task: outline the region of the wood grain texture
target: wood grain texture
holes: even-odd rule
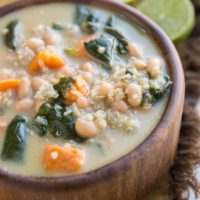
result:
[[[8,4],[16,1],[17,0],[0,0],[0,7],[4,6]]]
[[[11,200],[15,199],[26,200],[93,200],[138,200],[143,198],[161,178],[168,170],[173,160],[175,153],[178,140],[184,97],[184,83],[182,67],[177,53],[171,42],[163,32],[153,23],[137,11],[127,7],[114,3],[109,0],[60,0],[60,1],[92,4],[93,5],[122,13],[147,31],[154,39],[160,48],[168,64],[171,77],[174,82],[167,108],[160,122],[148,139],[132,152],[120,159],[100,169],[84,174],[75,176],[56,178],[44,178],[22,177],[0,171],[0,184],[3,189],[0,189],[0,200]],[[24,7],[31,4],[47,2],[55,2],[55,0],[27,0],[16,3],[0,10],[0,16],[19,8]]]

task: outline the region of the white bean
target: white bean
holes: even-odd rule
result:
[[[124,112],[124,113],[128,111],[128,106],[125,101],[121,100],[117,100],[119,101],[115,101],[113,104],[113,107],[119,111],[120,112]]]
[[[26,110],[31,110],[33,106],[33,102],[34,104],[33,100],[29,99],[25,99],[18,101],[16,105],[15,106],[15,110],[19,112],[28,111]]]
[[[31,86],[31,82],[29,78],[28,77],[24,77],[21,79],[21,83],[18,89],[18,98],[21,99],[25,98],[26,97],[30,94]]]
[[[85,64],[81,66],[83,70],[89,72],[93,72],[93,68],[94,69],[92,64],[88,62],[85,63]]]
[[[60,42],[60,38],[61,39],[59,35],[53,31],[46,31],[46,33],[44,35],[44,39],[46,44],[49,45],[56,45]]]
[[[147,70],[153,78],[155,78],[159,76],[160,76],[161,72],[162,63],[160,59],[156,58],[149,58],[147,62]]]
[[[34,38],[30,38],[27,43],[27,46],[31,49],[36,52],[42,50],[44,48],[45,44],[43,40],[39,38],[35,38],[37,37]]]
[[[128,44],[128,48],[130,52],[130,55],[137,57],[141,56],[141,50],[140,49],[135,43],[131,42]]]
[[[92,73],[90,72],[83,72],[82,75],[85,81],[89,84],[91,84],[93,81],[94,77]]]
[[[28,76],[28,73],[24,70],[18,70],[16,73],[16,77],[21,78],[26,77],[24,76]]]
[[[114,87],[115,85],[115,88],[124,88],[125,86],[126,85],[122,82],[120,81],[116,83],[115,83]]]
[[[76,123],[75,128],[77,132],[78,135],[84,138],[89,138],[97,136],[99,133],[100,132],[97,126],[94,121],[91,121],[82,119],[78,119]]]
[[[100,92],[99,90],[100,95],[105,96],[107,96],[109,93],[113,88],[113,86],[109,83],[104,83],[100,88]]]
[[[80,109],[84,109],[88,107],[89,105],[89,101],[86,97],[82,96],[81,96],[77,99],[76,103],[77,105]]]
[[[69,66],[65,65],[67,66],[65,66],[58,70],[56,74],[56,78],[61,79],[59,78],[65,77],[69,77],[73,74],[73,70],[71,70]]]
[[[137,69],[142,70],[146,68],[147,66],[147,64],[145,63],[146,62],[140,59],[138,59],[134,61],[134,65],[135,65]]]
[[[139,106],[142,100],[142,92],[140,86],[134,83],[132,83],[128,85],[126,89],[126,91],[128,98],[128,103],[132,106],[136,107]]]
[[[13,73],[12,70],[8,69],[4,69],[4,68],[0,70],[0,78],[1,80],[11,78],[13,77]]]
[[[12,64],[12,66],[14,62],[15,64],[16,60],[16,56],[14,55],[8,55],[10,54],[3,56],[2,60],[3,59],[5,59],[5,62],[9,64]],[[10,51],[10,53],[11,53],[11,52]]]
[[[33,90],[37,91],[41,88],[40,87],[44,85],[47,86],[49,85],[49,82],[44,79],[45,78],[40,77],[36,77],[38,76],[32,78],[32,82],[31,82]]]
[[[40,24],[38,26],[33,29],[34,34],[38,36],[43,36],[46,31],[46,27],[44,25]]]

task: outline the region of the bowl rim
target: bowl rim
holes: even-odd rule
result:
[[[0,169],[0,184],[17,189],[45,192],[54,192],[72,190],[92,184],[99,180],[108,179],[117,172],[125,168],[129,165],[130,160],[142,155],[145,150],[156,142],[157,137],[162,134],[161,129],[168,127],[175,116],[174,111],[179,107],[179,103],[184,96],[184,92],[180,89],[184,84],[183,68],[178,54],[172,42],[160,27],[151,20],[136,9],[126,5],[110,0],[46,0],[33,0],[19,1],[19,0],[0,8],[0,18],[14,11],[37,4],[56,3],[62,2],[71,3],[80,3],[100,7],[104,9],[120,13],[145,30],[156,43],[156,44],[161,51],[163,56],[168,64],[171,77],[173,81],[173,84],[166,108],[159,122],[150,135],[137,147],[129,153],[122,157],[104,166],[89,172],[74,175],[58,177],[35,177],[15,174],[2,169]]]

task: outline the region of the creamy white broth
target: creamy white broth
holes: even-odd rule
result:
[[[24,175],[37,176],[45,176],[68,175],[72,173],[81,173],[90,171],[96,169],[116,160],[128,153],[138,146],[147,138],[158,123],[165,109],[168,98],[167,94],[162,100],[158,102],[148,111],[143,111],[140,109],[130,109],[135,119],[137,119],[139,126],[138,130],[135,130],[130,133],[120,130],[112,129],[108,127],[105,129],[103,133],[87,142],[81,143],[72,142],[72,145],[85,151],[85,159],[83,167],[80,171],[65,173],[48,172],[43,168],[44,152],[45,146],[51,144],[63,146],[67,141],[61,138],[55,138],[51,136],[45,137],[41,137],[33,131],[29,132],[28,136],[28,140],[25,152],[25,158],[23,162],[17,163],[10,161],[3,161],[0,158],[0,167],[11,172]],[[3,30],[10,21],[14,19],[17,19],[23,22],[25,31],[25,42],[28,38],[33,37],[32,29],[40,24],[46,25],[50,25],[54,22],[69,23],[73,23],[74,19],[75,6],[73,5],[62,3],[57,3],[45,5],[35,6],[20,10],[6,16],[0,19],[0,30]],[[160,52],[153,41],[143,32],[122,18],[116,18],[117,29],[122,30],[128,39],[135,42],[142,50],[143,58],[153,57],[157,57],[162,60],[163,66],[163,73],[166,73],[166,64]],[[25,66],[14,66],[7,62],[6,58],[7,54],[13,55],[10,50],[6,47],[1,36],[0,39],[0,67],[5,68],[10,68],[14,70],[25,69]],[[107,72],[99,63],[88,58],[79,58],[61,53],[71,65],[75,67],[89,60],[91,63],[95,63],[98,72],[101,73],[106,74]],[[23,112],[21,113],[13,111],[13,106],[6,112],[5,116],[10,122],[16,114],[21,114],[31,118],[30,111]],[[58,46],[63,49],[65,47],[74,48],[74,44],[72,38],[64,37]],[[0,147],[3,148],[5,133],[0,134]],[[110,13],[99,10],[104,14],[108,16]],[[84,34],[80,33],[77,37],[81,37]]]

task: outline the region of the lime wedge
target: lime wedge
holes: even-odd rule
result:
[[[132,4],[137,2],[139,0],[118,0],[116,1],[128,4]]]
[[[177,43],[185,39],[191,32],[194,26],[195,20],[195,14],[194,7],[191,1],[192,0],[143,0],[142,2],[138,4],[137,8],[141,11],[148,16],[163,28],[163,29],[169,36],[173,42]]]

